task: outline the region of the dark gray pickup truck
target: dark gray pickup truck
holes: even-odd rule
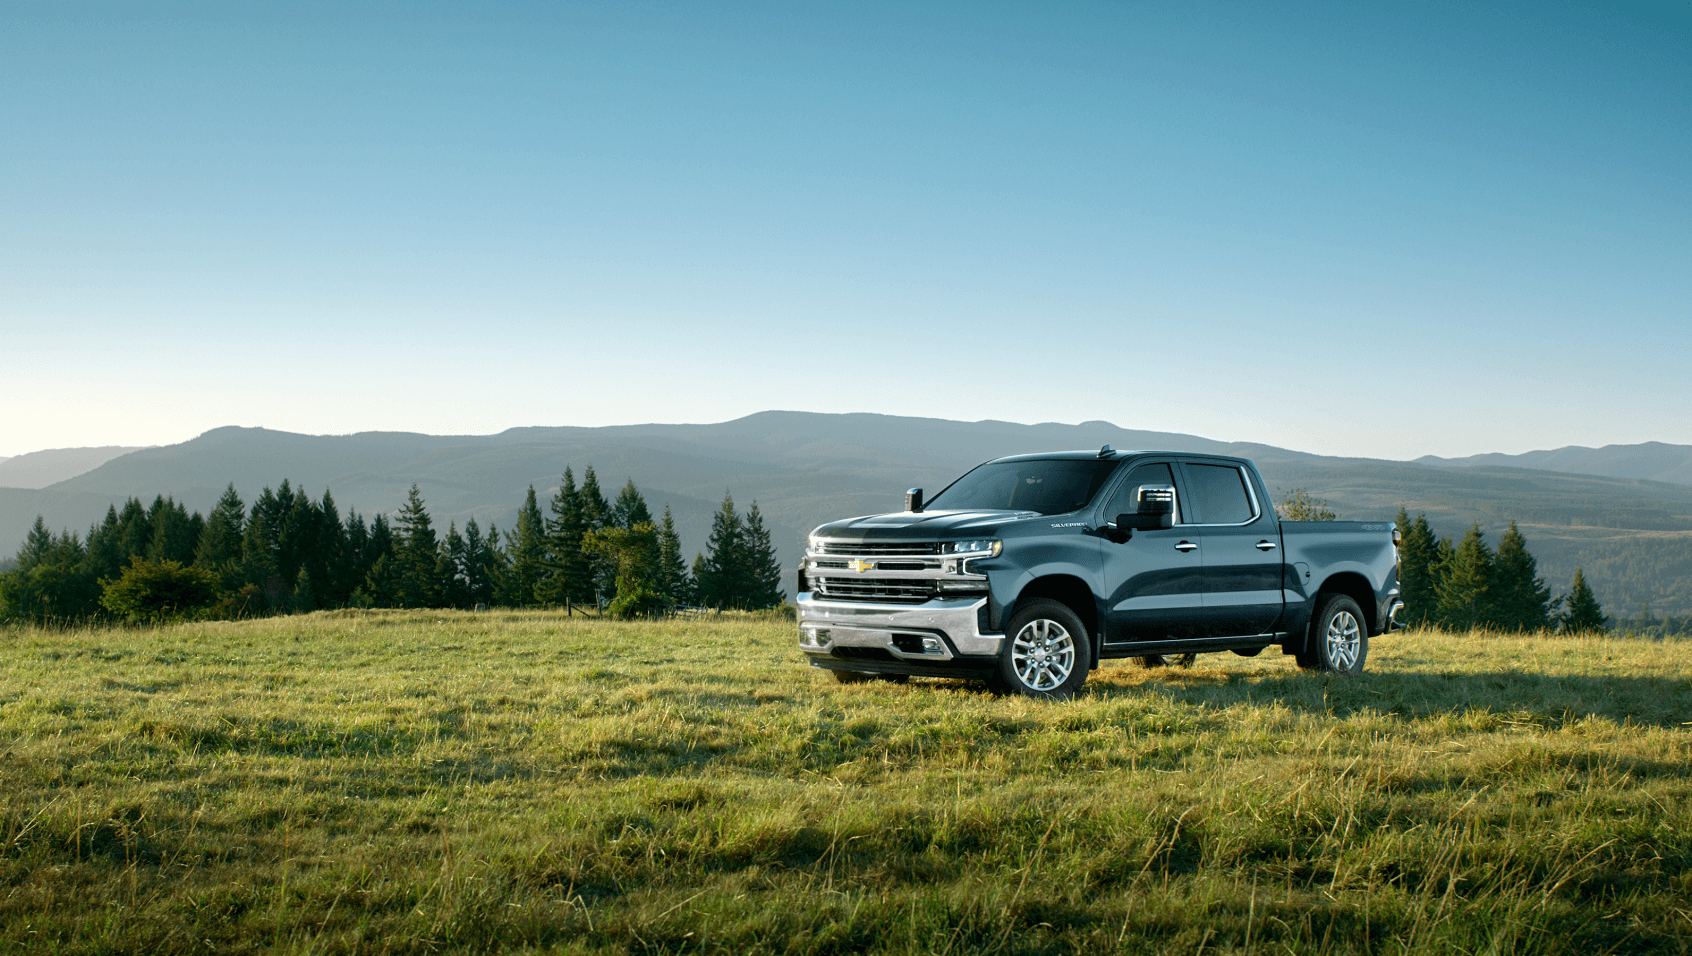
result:
[[[1244,459],[1174,452],[1118,452],[1106,447],[1100,451],[1024,455],[991,460],[968,472],[925,503],[920,488],[907,493],[905,512],[833,521],[814,530],[798,577],[799,644],[813,666],[830,670],[842,682],[917,676],[987,679],[1005,690],[1037,697],[1071,697],[1103,659],[1133,657],[1153,665],[1215,650],[1253,656],[1276,644],[1303,668],[1350,676],[1362,672],[1370,637],[1396,627],[1401,608],[1395,528],[1388,522],[1290,522],[1278,520],[1256,466]]]

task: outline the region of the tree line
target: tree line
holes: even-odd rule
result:
[[[673,604],[752,609],[777,606],[786,600],[779,563],[756,501],[742,515],[728,492],[714,517],[708,545],[687,565],[668,504],[657,521],[631,478],[614,500],[607,500],[590,465],[579,486],[568,466],[544,514],[531,484],[512,531],[482,530],[474,518],[439,533],[415,484],[398,512],[366,520],[353,510],[343,519],[329,490],[318,500],[284,480],[276,490],[266,487],[248,507],[232,484],[205,516],[161,495],[149,507],[134,497],[91,526],[85,538],[63,530],[55,536],[39,515],[9,570],[0,574],[0,619],[156,621],[194,617],[229,618],[347,607],[448,608],[553,606],[600,603],[619,616],[643,615]]]
[[[1454,629],[1488,628],[1506,631],[1558,630],[1565,632],[1606,631],[1607,620],[1581,569],[1577,567],[1568,593],[1555,597],[1537,572],[1537,563],[1513,520],[1500,538],[1496,549],[1489,546],[1477,522],[1454,545],[1450,537],[1436,538],[1423,513],[1411,520],[1403,507],[1398,514],[1401,596],[1406,605],[1406,623],[1415,626],[1437,626]]]

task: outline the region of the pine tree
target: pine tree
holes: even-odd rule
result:
[[[584,534],[612,526],[612,511],[602,492],[591,463],[585,470],[579,496]],[[589,576],[588,594],[584,596],[584,600],[609,599],[614,595],[616,570],[613,562],[605,555],[583,552]]]
[[[632,529],[635,525],[643,523],[655,523],[643,497],[631,477],[610,507],[610,524],[625,529]]]
[[[118,516],[117,535],[122,567],[127,567],[134,557],[144,558],[152,541],[153,530],[147,516],[147,510],[137,498],[130,497]]]
[[[585,531],[599,530],[607,526],[610,520],[611,510],[603,494],[591,463],[585,470],[578,496]]]
[[[1440,560],[1439,545],[1423,513],[1413,521],[1409,519],[1406,511],[1401,507],[1396,522],[1401,538],[1399,547],[1400,565],[1399,574],[1401,597],[1405,604],[1404,621],[1411,626],[1427,626],[1435,617],[1439,580],[1437,572]]]
[[[350,597],[353,585],[352,571],[355,561],[346,527],[342,522],[330,491],[326,487],[322,500],[316,507],[318,528],[316,552],[310,562],[317,599],[321,607],[343,607]]]
[[[246,516],[244,503],[231,482],[207,518],[196,551],[195,564],[223,575],[225,569],[238,565],[241,555]]]
[[[592,599],[592,584],[588,557],[582,552],[581,541],[586,529],[580,497],[571,469],[566,466],[558,491],[551,500],[549,508],[552,516],[546,526],[547,549],[544,575],[535,586],[534,597],[540,604],[561,605],[567,601],[584,602]]]
[[[742,523],[735,511],[731,492],[726,492],[720,510],[713,516],[713,524],[702,568],[696,561],[695,580],[701,604],[719,608],[743,607],[749,584]]]
[[[690,605],[694,603],[693,588],[686,563],[682,557],[679,537],[675,528],[670,506],[666,504],[662,523],[658,535],[659,554],[657,579],[659,591],[672,603]]]
[[[438,562],[441,569],[442,588],[439,601],[443,606],[463,609],[474,606],[470,596],[472,571],[471,564],[471,553],[464,537],[457,531],[456,522],[449,522],[449,529],[440,547]]]
[[[783,572],[769,533],[763,523],[755,498],[746,514],[743,532],[745,595],[745,606],[755,609],[777,607],[785,602],[786,594],[782,587]]]
[[[1494,570],[1494,554],[1487,545],[1477,522],[1465,535],[1448,563],[1439,588],[1436,615],[1439,625],[1450,629],[1467,630],[1493,623],[1489,592]]]
[[[369,528],[355,509],[350,511],[343,524],[342,536],[345,543],[345,559],[336,588],[336,593],[342,595],[339,602],[345,605],[352,605],[370,568],[364,561],[369,550]]]
[[[1500,540],[1496,555],[1489,597],[1494,622],[1500,628],[1510,631],[1534,631],[1550,626],[1551,594],[1543,579],[1537,576],[1537,561],[1527,549],[1524,539],[1513,520]]]
[[[39,513],[16,557],[16,565],[13,571],[26,572],[39,565],[49,562],[54,552],[54,537],[47,527],[43,516]]]
[[[296,576],[292,597],[292,609],[298,613],[308,613],[317,609],[319,604],[312,582],[310,574],[306,568],[302,566]]]
[[[503,580],[498,599],[501,604],[513,607],[527,607],[537,603],[536,589],[547,569],[547,528],[539,508],[532,483],[528,488],[525,502],[519,511],[515,532],[507,532],[507,550],[510,562],[509,569]]]
[[[467,568],[469,599],[469,607],[492,606],[502,591],[506,574],[506,562],[504,554],[498,548],[499,534],[497,526],[491,525],[488,534],[484,536],[473,516],[467,522],[464,534],[469,564]]]
[[[395,520],[397,530],[395,564],[395,598],[399,606],[422,608],[439,606],[443,595],[444,575],[439,553],[440,546],[416,483],[409,490],[406,504],[402,506]]]
[[[204,524],[203,519],[197,520],[189,515],[185,507],[170,498],[159,496],[148,510],[148,524],[152,531],[145,558],[156,563],[171,561],[181,564],[191,563],[194,558],[198,535]]]
[[[1565,609],[1558,622],[1560,631],[1564,633],[1579,633],[1602,632],[1607,631],[1607,619],[1592,590],[1585,580],[1582,568],[1577,567],[1569,593],[1565,600]]]
[[[269,526],[274,508],[260,508],[255,506],[247,522],[243,542],[241,569],[245,581],[256,588],[263,607],[253,609],[277,611],[285,609],[285,602],[291,589],[281,576],[278,563],[276,537]],[[269,488],[265,488],[258,500],[273,503],[276,498]]]
[[[115,505],[110,505],[103,521],[91,527],[88,535],[84,570],[91,579],[109,579],[118,577],[127,559],[122,552],[118,514]]]

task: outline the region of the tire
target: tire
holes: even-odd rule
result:
[[[1068,606],[1051,599],[1034,599],[1020,606],[1011,617],[1005,629],[1006,643],[999,661],[997,683],[1006,691],[1034,698],[1067,699],[1078,693],[1085,682],[1090,663],[1090,645],[1085,626]]]
[[[1353,598],[1340,594],[1326,596],[1312,620],[1305,654],[1298,655],[1299,666],[1304,667],[1307,659],[1312,663],[1309,669],[1351,678],[1362,673],[1368,652],[1368,628],[1361,610]]]
[[[1196,661],[1197,653],[1185,653],[1187,654],[1164,655],[1147,655],[1136,658],[1142,667],[1152,669],[1168,666],[1172,666],[1186,669],[1192,667]]]

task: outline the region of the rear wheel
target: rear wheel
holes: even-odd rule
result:
[[[1360,608],[1351,597],[1336,594],[1328,596],[1320,605],[1312,621],[1305,653],[1297,656],[1300,667],[1349,677],[1358,675],[1363,671],[1368,649],[1368,629]]]
[[[1055,600],[1035,598],[1018,608],[1006,626],[1007,642],[999,661],[998,682],[1009,691],[1031,697],[1053,699],[1066,699],[1075,695],[1085,682],[1089,663],[1089,644],[1085,627],[1069,607]]]

